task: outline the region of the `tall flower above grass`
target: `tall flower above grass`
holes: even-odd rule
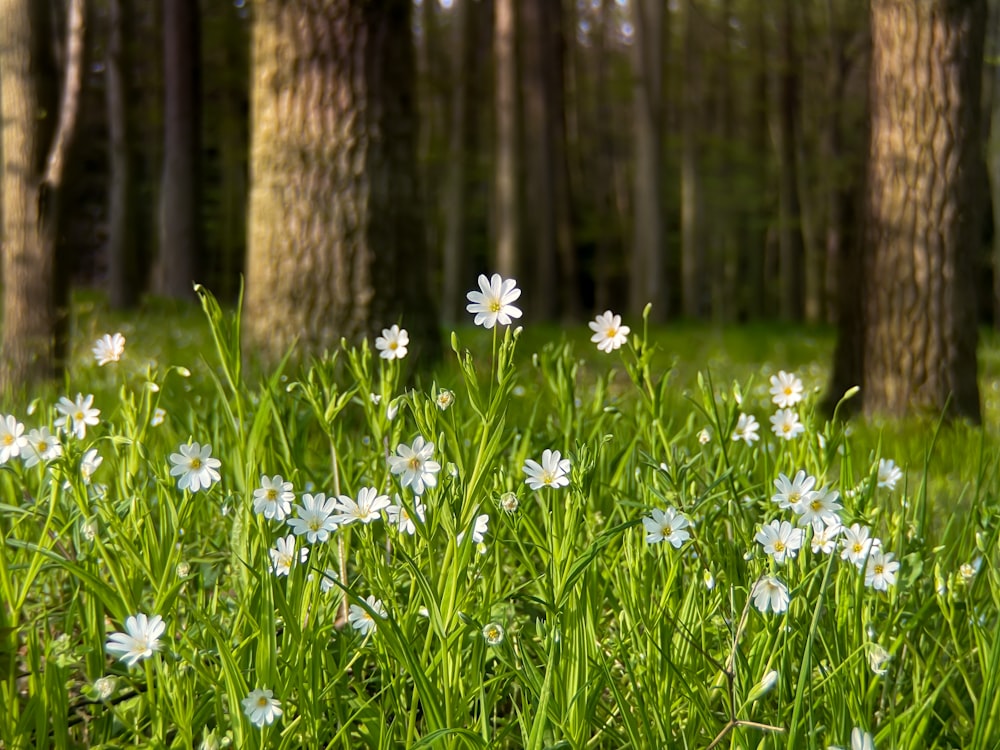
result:
[[[467,294],[467,298],[471,303],[467,305],[467,311],[475,315],[474,323],[490,330],[498,324],[506,326],[512,324],[512,319],[521,317],[523,312],[512,304],[522,295],[514,279],[503,280],[500,275],[495,273],[489,279],[481,274],[477,280],[481,291],[472,291]]]
[[[894,490],[898,482],[902,477],[902,470],[890,459],[880,459],[877,474],[877,486],[891,491]]]
[[[881,547],[880,539],[870,537],[870,528],[856,523],[849,528],[844,530],[842,540],[842,549],[841,558],[852,563],[860,569],[864,564],[870,553]]]
[[[324,493],[304,494],[302,498],[302,504],[294,506],[298,517],[288,519],[287,524],[297,536],[305,535],[308,543],[326,542],[331,532],[337,528],[339,522],[333,515],[337,508],[337,501],[333,498],[327,498]]]
[[[608,353],[619,348],[627,342],[627,338],[631,327],[622,324],[620,315],[614,314],[609,309],[602,314],[598,315],[595,320],[587,324],[594,333],[590,340],[597,345],[598,350]]]
[[[896,574],[900,566],[899,562],[893,559],[894,555],[890,552],[885,552],[877,548],[871,551],[867,561],[865,580],[865,585],[877,591],[887,591],[889,586],[896,585]]]
[[[771,576],[765,576],[757,581],[752,590],[751,595],[754,601],[754,606],[762,613],[772,612],[779,614],[787,610],[790,598],[787,586],[778,578]]]
[[[178,487],[182,490],[188,489],[192,492],[197,492],[203,488],[207,489],[213,484],[221,479],[218,469],[221,465],[221,460],[211,457],[211,445],[206,443],[203,447],[197,442],[179,445],[178,452],[170,455],[170,461],[173,465],[170,471],[170,475],[178,477]]]
[[[804,497],[792,505],[793,511],[799,515],[798,525],[803,527],[820,523],[835,523],[839,521],[839,514],[842,508],[839,502],[839,492],[835,490],[820,490],[810,492],[808,497]]]
[[[7,463],[12,458],[20,457],[22,450],[28,446],[27,438],[23,435],[25,428],[13,415],[6,415],[0,421],[0,465]]]
[[[743,413],[741,413],[738,418],[737,424],[730,438],[734,441],[744,441],[747,445],[751,445],[759,439],[758,431],[760,426],[754,416]]]
[[[787,440],[793,440],[806,431],[805,427],[799,420],[798,414],[790,409],[779,409],[769,418],[772,425],[772,430],[777,437]]]
[[[125,632],[117,632],[110,635],[106,643],[107,652],[122,661],[129,669],[139,661],[151,657],[160,647],[159,640],[165,630],[165,624],[159,614],[149,617],[145,614],[140,613],[127,618],[125,625]]]
[[[339,525],[343,526],[357,521],[367,524],[380,518],[381,511],[390,506],[390,501],[387,495],[379,495],[376,489],[372,487],[360,488],[357,501],[345,495],[339,496],[335,509],[337,513],[334,517],[334,521]]]
[[[376,338],[375,343],[376,348],[379,352],[381,358],[389,360],[402,359],[407,355],[409,339],[407,331],[394,324],[389,328],[382,330],[382,335]]]
[[[665,510],[653,509],[650,516],[642,518],[642,522],[646,530],[646,542],[651,544],[665,542],[671,544],[675,549],[679,549],[690,536],[688,529],[690,522],[686,516],[672,508],[668,508]]]
[[[399,475],[402,487],[410,487],[416,495],[422,495],[426,487],[434,487],[437,482],[436,474],[440,471],[441,467],[438,462],[431,460],[434,449],[434,443],[426,442],[422,436],[418,436],[411,445],[401,444],[396,448],[396,454],[388,457],[391,474]]]
[[[782,370],[776,375],[770,377],[771,386],[769,391],[772,396],[772,402],[784,409],[793,406],[802,400],[803,385],[801,380],[796,376]]]
[[[96,341],[92,349],[93,354],[99,366],[103,366],[112,362],[119,362],[124,352],[126,340],[124,336],[120,333],[105,334]]]
[[[801,529],[795,528],[787,521],[774,520],[760,529],[755,537],[756,541],[763,546],[765,552],[773,558],[776,563],[783,564],[786,557],[794,558],[804,542],[804,533]]]
[[[241,701],[245,714],[253,725],[259,728],[273,724],[283,713],[280,701],[274,698],[272,690],[257,688]]]
[[[289,534],[284,537],[278,537],[275,547],[269,550],[275,576],[288,576],[298,556],[299,562],[304,563],[308,560],[309,548],[304,546],[296,556],[296,540],[295,535]]]
[[[58,439],[51,435],[47,427],[41,427],[30,432],[27,437],[27,447],[21,450],[21,454],[25,462],[25,466],[29,468],[62,455],[62,447]]]
[[[89,394],[85,397],[79,392],[75,401],[70,401],[68,397],[61,397],[55,406],[56,410],[60,415],[54,423],[57,428],[61,428],[68,433],[72,433],[77,438],[81,440],[85,438],[87,426],[96,426],[99,421],[100,410],[93,407],[94,394]]]
[[[774,480],[774,485],[777,491],[770,499],[784,510],[790,509],[803,503],[811,503],[814,493],[813,488],[816,482],[816,478],[806,474],[805,470],[799,470],[791,481],[784,473],[779,473],[778,478]]]
[[[541,464],[531,459],[526,459],[523,469],[526,476],[526,482],[532,490],[539,490],[545,487],[560,488],[569,484],[569,473],[571,469],[571,459],[562,459],[560,452],[547,449],[542,452]]]
[[[357,630],[364,636],[377,631],[377,623],[370,613],[363,607],[357,604],[352,604],[349,609],[348,620],[352,627]],[[365,600],[368,605],[377,615],[383,619],[387,617],[387,612],[382,601],[378,599],[373,595],[369,595]]]
[[[254,512],[262,515],[266,518],[279,521],[283,520],[291,511],[291,504],[294,499],[293,486],[291,482],[287,482],[278,474],[270,478],[265,475],[261,475],[261,486],[253,491]]]

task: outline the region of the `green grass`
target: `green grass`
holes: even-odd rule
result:
[[[761,748],[849,746],[854,726],[873,733],[877,748],[991,748],[1000,744],[998,601],[998,341],[984,338],[981,374],[987,428],[930,423],[829,425],[815,412],[832,354],[832,331],[791,327],[633,326],[632,342],[611,356],[595,350],[585,325],[570,331],[526,324],[520,337],[470,328],[455,332],[454,350],[433,375],[412,376],[411,361],[385,363],[364,347],[261,372],[246,366],[232,319],[205,296],[205,310],[154,303],[141,314],[116,317],[87,295],[76,304],[73,366],[63,387],[5,409],[28,427],[54,426],[56,398],[93,393],[102,418],[82,439],[63,436],[63,456],[30,468],[17,457],[0,466],[0,702],[0,747],[220,747]],[[753,539],[764,522],[795,519],[771,502],[776,477],[802,469],[842,495],[844,524],[867,524],[901,563],[895,585],[875,592],[852,564],[804,548],[780,566]],[[270,551],[291,529],[252,511],[262,473],[290,480],[299,504],[304,493],[358,497],[361,488],[375,487],[417,519],[421,500],[427,511],[410,536],[382,521],[343,525],[284,576],[275,576]],[[807,431],[794,441],[779,440],[770,430],[769,377],[780,369],[797,373],[807,386],[799,411]],[[158,651],[130,668],[107,653],[106,640],[136,613],[160,614],[167,626]],[[419,498],[392,473],[386,457],[419,436],[433,443],[437,482]],[[179,489],[168,457],[190,441],[211,444],[222,478],[198,493]],[[642,518],[669,506],[692,520],[691,537],[679,548],[646,542]],[[572,460],[568,486],[531,491],[522,468],[548,448]],[[778,576],[791,592],[786,613],[761,612],[753,605],[753,586],[764,575]],[[257,687],[271,689],[284,712],[271,726],[254,727],[240,704]],[[98,369],[89,350],[99,335],[118,330],[129,339],[123,361]],[[729,439],[740,411],[756,415],[762,440],[751,446]],[[905,472],[895,490],[875,485],[878,458],[892,458]],[[366,637],[343,618],[348,604],[378,624]],[[83,455],[93,448],[105,459],[88,484],[79,471]],[[433,399],[445,388],[456,394],[453,406],[441,411]],[[472,539],[477,517],[490,516],[483,543]],[[371,595],[384,603],[385,619],[365,599]],[[870,659],[889,656],[876,674]]]

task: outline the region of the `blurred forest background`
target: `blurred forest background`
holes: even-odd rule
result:
[[[947,183],[944,202],[936,205],[921,176],[902,180],[914,187],[912,237],[942,237],[943,266],[914,252],[900,300],[947,276],[940,309],[931,300],[897,323],[903,330],[944,328],[941,336],[911,357],[924,363],[903,398],[938,407],[962,387],[943,369],[975,368],[975,324],[1000,325],[1000,245],[992,228],[1000,199],[990,187],[1000,176],[997,13],[982,0],[321,0],[0,0],[5,164],[5,285],[19,284],[11,257],[11,153],[30,152],[39,171],[58,146],[75,56],[80,60],[78,99],[53,212],[54,189],[37,194],[38,225],[52,212],[50,283],[22,297],[53,299],[56,360],[70,286],[101,288],[114,308],[137,306],[146,294],[191,299],[193,279],[233,302],[247,274],[248,332],[280,349],[296,334],[315,348],[401,321],[415,334],[464,319],[465,295],[481,271],[517,278],[531,321],[578,322],[610,307],[633,322],[650,301],[654,321],[680,319],[800,321],[840,325],[844,384],[859,384],[879,339],[864,328],[883,313],[861,302],[887,280],[870,281],[876,257],[899,267],[873,234],[873,160],[879,161],[873,109],[886,111],[895,91],[916,120],[890,138],[918,165],[928,162]],[[19,148],[9,134],[18,17],[26,19],[39,116],[52,131]],[[14,306],[5,292],[5,358],[9,358]],[[284,323],[273,316],[282,307],[307,308]],[[977,419],[974,392],[956,410]],[[923,215],[940,218],[941,225],[921,226]],[[869,89],[898,77],[877,96]],[[972,327],[971,343],[954,332]],[[940,21],[955,34],[932,31]]]

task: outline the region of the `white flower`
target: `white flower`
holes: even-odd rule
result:
[[[527,477],[525,481],[532,490],[539,490],[545,487],[559,488],[570,484],[568,475],[571,469],[571,463],[569,459],[562,459],[560,452],[547,449],[543,451],[541,464],[528,458],[522,468]]]
[[[438,407],[442,411],[447,410],[453,403],[455,399],[454,393],[450,390],[445,389],[438,392],[435,401]]]
[[[688,529],[690,525],[689,519],[682,513],[677,512],[673,507],[665,510],[653,509],[650,516],[642,518],[642,522],[646,530],[646,542],[652,544],[666,541],[676,549],[679,549],[690,536]]]
[[[336,582],[339,581],[339,575],[337,571],[329,567],[324,569],[323,573],[320,579],[320,588],[322,593],[327,593],[336,587]]]
[[[833,521],[825,523],[821,522],[813,522],[813,534],[811,542],[811,549],[814,554],[831,554],[834,550],[836,545],[836,541],[843,529],[838,519]]]
[[[408,332],[394,324],[391,328],[383,329],[382,336],[376,338],[375,343],[376,348],[380,353],[380,357],[387,360],[400,359],[404,358],[407,354],[407,348],[409,341]]]
[[[94,680],[93,688],[96,693],[99,700],[104,701],[108,700],[114,693],[117,686],[117,680],[112,676],[103,676]]]
[[[469,292],[466,297],[470,302],[466,310],[475,315],[474,323],[490,330],[496,325],[510,325],[513,318],[520,318],[523,312],[512,304],[521,296],[521,290],[517,288],[515,279],[504,280],[498,273],[489,278],[481,274],[478,279],[480,291]]]
[[[324,542],[328,540],[330,533],[336,529],[339,521],[332,515],[337,509],[337,502],[332,498],[327,499],[324,493],[319,493],[312,495],[307,493],[302,495],[302,504],[294,506],[298,517],[288,519],[287,524],[297,536],[305,535],[309,543]]]
[[[357,630],[364,636],[377,630],[377,623],[369,612],[363,607],[357,604],[352,604],[349,609],[348,620],[352,627]],[[383,619],[387,617],[387,612],[381,600],[376,599],[373,595],[369,595],[365,600],[371,610]]]
[[[774,486],[779,491],[770,499],[783,510],[790,509],[802,503],[810,503],[815,493],[812,489],[815,485],[817,479],[806,474],[804,470],[799,470],[792,481],[782,473],[774,481]]]
[[[896,574],[900,566],[898,561],[893,560],[893,552],[884,552],[879,548],[873,548],[868,557],[865,578],[865,585],[877,591],[887,591],[889,586],[896,585]]]
[[[856,727],[852,729],[851,742],[851,750],[875,750],[874,740],[871,734]]]
[[[14,415],[7,415],[0,420],[0,464],[5,464],[12,458],[17,458],[28,444],[28,440],[23,434],[25,429],[23,424],[18,422]]]
[[[156,407],[150,421],[150,425],[154,427],[160,426],[164,423],[166,416],[166,411],[161,407]]]
[[[773,557],[774,561],[779,564],[783,564],[786,556],[793,559],[803,544],[804,536],[802,529],[795,528],[787,521],[774,520],[760,529],[754,539],[763,546],[765,552]]]
[[[841,558],[851,562],[860,569],[864,565],[869,553],[880,546],[880,541],[870,537],[870,528],[855,523],[848,529],[844,529],[842,537],[842,549]]]
[[[29,468],[42,462],[51,460],[62,455],[62,447],[57,438],[51,435],[47,427],[41,427],[30,432],[27,437],[27,448],[20,451],[25,462],[25,466]]]
[[[57,412],[61,415],[55,421],[55,426],[73,434],[79,439],[84,439],[86,435],[86,429],[88,425],[93,426],[98,425],[100,410],[92,408],[94,396],[90,393],[85,397],[79,392],[74,403],[66,397],[61,397],[55,406]]]
[[[964,563],[960,565],[959,570],[961,581],[967,585],[971,584],[981,566],[982,562],[982,557],[978,557],[971,563]]]
[[[591,342],[596,343],[599,350],[608,353],[619,348],[627,342],[627,337],[630,332],[629,326],[622,325],[620,315],[613,314],[609,309],[602,314],[597,316],[595,320],[588,323],[589,328],[595,332],[591,338]]]
[[[892,658],[890,653],[883,647],[876,643],[868,643],[868,657],[869,665],[875,675],[884,677],[888,670],[887,664]]]
[[[370,400],[373,405],[379,405],[382,399],[382,395],[372,392],[374,393],[370,393]]]
[[[386,508],[386,512],[389,524],[397,528],[400,533],[411,535],[416,534],[416,527],[414,521],[406,507],[402,503],[397,494],[395,504],[390,505]],[[426,508],[418,499],[413,506],[413,511],[416,518],[422,523],[424,522]]]
[[[386,508],[391,504],[387,495],[379,495],[376,489],[372,487],[360,488],[357,502],[345,495],[339,496],[336,508],[338,512],[334,519],[338,525],[347,525],[355,521],[367,524],[380,518],[381,510]]]
[[[878,468],[877,479],[877,486],[885,488],[891,491],[894,490],[898,482],[902,477],[902,470],[890,459],[880,459]]]
[[[125,625],[125,632],[117,632],[110,635],[106,643],[107,652],[122,661],[128,667],[134,666],[138,661],[151,657],[159,648],[159,640],[165,629],[165,625],[159,614],[149,617],[145,614],[140,613],[127,618]]]
[[[482,633],[487,645],[491,646],[491,647],[500,645],[504,639],[504,628],[498,623],[492,622],[483,627]]]
[[[89,484],[94,473],[99,467],[103,461],[103,457],[99,455],[97,449],[93,448],[85,452],[82,458],[80,468],[81,475],[85,484]]]
[[[474,544],[481,544],[484,540],[485,536],[488,531],[489,516],[486,514],[480,514],[474,521],[472,533],[472,540]],[[461,544],[466,532],[460,532],[457,537],[457,544]]]
[[[203,488],[207,489],[221,478],[217,469],[221,466],[221,461],[211,457],[211,444],[206,444],[202,447],[197,441],[189,444],[183,444],[179,446],[179,452],[170,455],[170,462],[175,465],[170,469],[170,474],[179,478],[178,485],[180,490],[190,489],[191,492],[197,492]]]
[[[274,723],[283,713],[280,700],[273,698],[273,690],[257,688],[241,701],[244,712],[254,726],[260,728]]]
[[[814,525],[818,522],[825,523],[839,523],[839,512],[843,509],[839,502],[839,492],[835,490],[821,490],[808,493],[809,497],[803,497],[796,503],[792,504],[792,510],[800,516],[798,524],[802,526]]]
[[[779,374],[770,376],[771,387],[769,391],[772,396],[772,401],[783,409],[793,406],[802,400],[803,385],[801,380],[793,374],[790,374],[779,370]]]
[[[711,433],[708,428],[704,428],[700,430],[697,436],[698,440],[701,445],[707,444],[711,439]]]
[[[805,432],[805,426],[799,422],[798,414],[790,409],[779,409],[769,418],[772,425],[772,430],[776,436],[786,440],[790,440],[794,439]]]
[[[274,575],[279,576],[288,576],[292,567],[296,561],[296,540],[295,535],[289,534],[284,537],[279,537],[276,541],[276,546],[268,551],[272,559]],[[308,560],[309,547],[303,547],[299,552],[298,558],[300,563],[304,563]]]
[[[756,608],[762,613],[766,613],[770,610],[777,614],[786,611],[790,599],[787,587],[780,579],[770,576],[764,576],[755,584],[751,593]]]
[[[388,457],[391,473],[395,475],[401,475],[400,482],[403,487],[410,487],[417,496],[423,494],[425,487],[434,487],[437,482],[436,474],[440,471],[441,467],[438,462],[431,460],[435,444],[425,441],[422,436],[418,436],[413,442],[411,447],[401,443],[396,450],[396,454]]]
[[[99,366],[103,366],[111,362],[119,362],[124,352],[126,338],[120,333],[114,334],[105,334],[97,340],[92,349],[93,354]]]
[[[758,431],[760,426],[754,416],[740,413],[737,424],[732,435],[732,440],[735,441],[743,440],[747,445],[751,445],[759,439]]]
[[[291,511],[291,504],[294,499],[293,486],[291,482],[286,482],[279,474],[269,478],[265,475],[261,475],[261,486],[253,491],[254,512],[262,515],[266,518],[279,521],[283,520]]]

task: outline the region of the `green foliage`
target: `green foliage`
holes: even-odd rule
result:
[[[342,348],[295,369],[253,372],[240,345],[238,321],[199,288],[206,318],[180,312],[171,326],[129,320],[125,357],[101,369],[92,363],[88,344],[104,331],[87,322],[66,394],[94,392],[101,419],[80,439],[63,434],[63,455],[30,467],[17,457],[0,466],[0,701],[0,747],[442,747],[457,748],[710,747],[755,748],[848,746],[854,726],[873,733],[877,748],[993,747],[1000,741],[998,515],[1000,488],[995,427],[825,424],[814,411],[830,339],[769,330],[646,329],[613,356],[594,351],[583,332],[462,330],[452,336],[453,361],[430,382],[405,389],[407,362],[379,359],[368,346]],[[902,565],[887,592],[866,587],[864,572],[835,555],[813,554],[807,541],[797,556],[777,565],[754,539],[763,523],[796,518],[773,503],[774,479],[800,470],[841,494],[844,524],[866,524]],[[387,519],[342,525],[324,542],[298,537],[287,575],[276,576],[272,549],[293,530],[254,511],[254,490],[275,473],[293,483],[299,505],[304,493],[357,498],[362,488],[374,487],[414,522],[412,535]],[[770,430],[769,376],[781,367],[805,380],[801,437],[780,441]],[[106,640],[137,613],[160,614],[167,626],[156,653],[130,668],[107,653]],[[401,483],[387,459],[419,436],[430,442],[440,468],[420,497]],[[179,488],[169,456],[194,441],[210,445],[222,478],[197,492]],[[530,489],[522,468],[548,448],[571,460],[568,486]],[[669,507],[693,521],[682,546],[646,542],[645,517]],[[271,689],[283,712],[272,725],[257,728],[241,703],[256,688]],[[753,589],[762,576],[777,576],[789,589],[788,611],[760,613]],[[29,427],[56,425],[55,394],[41,394],[32,407],[10,410]],[[731,439],[741,413],[757,415],[762,439],[752,444]],[[895,489],[878,485],[879,458],[893,458],[904,472]],[[989,415],[995,375],[988,353],[983,377]],[[104,460],[88,477],[80,469],[95,448]],[[377,627],[365,635],[352,624],[366,619]]]

